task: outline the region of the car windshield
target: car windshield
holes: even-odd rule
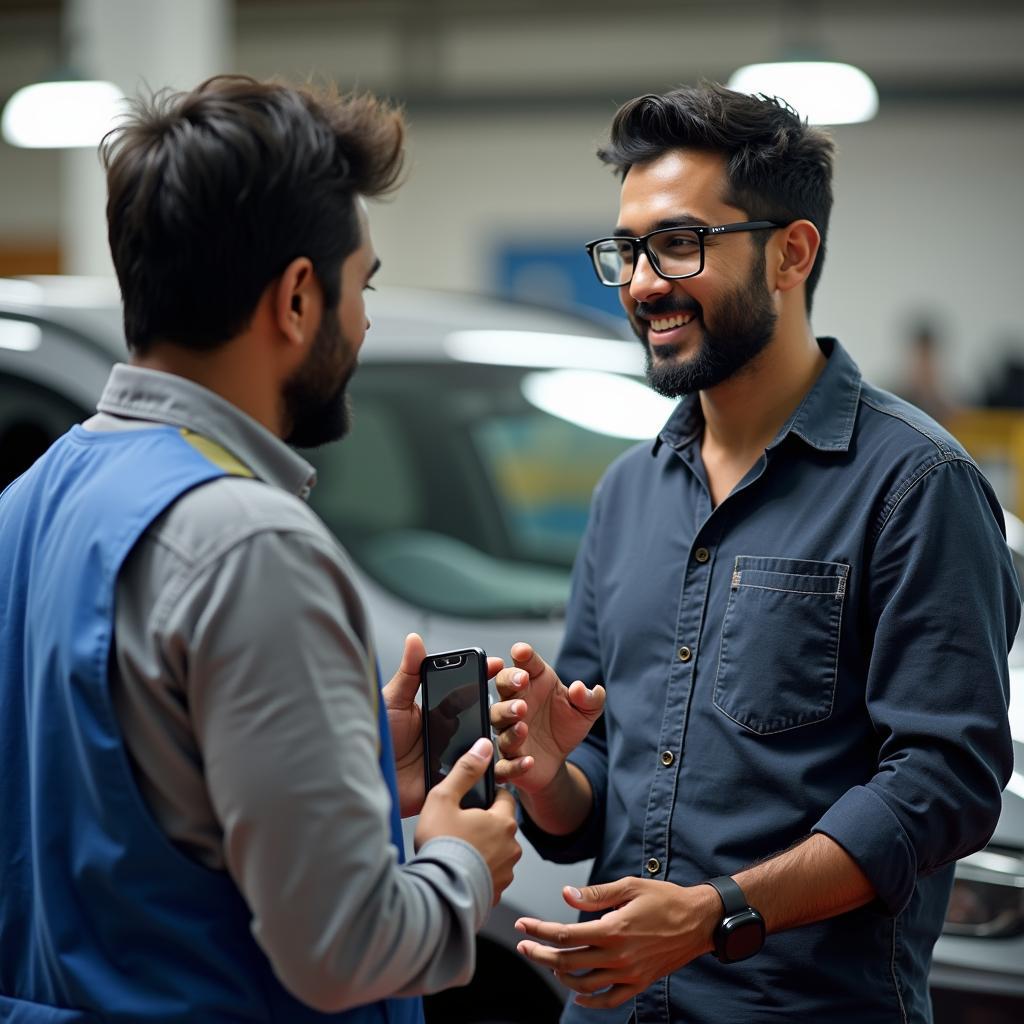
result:
[[[453,363],[390,363],[362,364],[351,386],[354,414],[352,433],[342,442],[306,454],[319,470],[311,504],[368,574],[397,596],[435,612],[472,617],[545,617],[561,613],[568,597],[571,566],[586,520],[593,487],[610,461],[636,441],[587,428],[545,411],[526,397],[538,375],[525,368]]]

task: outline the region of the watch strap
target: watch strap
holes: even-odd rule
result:
[[[720,876],[707,880],[706,884],[715,888],[722,902],[724,910],[724,917],[729,917],[742,912],[749,908],[748,902],[742,890],[731,876]]]

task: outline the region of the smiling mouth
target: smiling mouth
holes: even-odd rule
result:
[[[695,319],[695,313],[685,313],[663,318],[651,319],[648,322],[650,329],[655,331],[662,332],[681,327],[687,325]]]

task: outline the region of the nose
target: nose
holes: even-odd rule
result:
[[[639,253],[632,278],[628,286],[629,294],[635,302],[647,301],[668,294],[672,288],[672,283],[659,276],[651,265],[646,253]]]

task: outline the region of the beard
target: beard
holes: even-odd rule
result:
[[[290,426],[284,440],[293,447],[312,448],[343,438],[350,428],[351,412],[346,389],[356,367],[355,359],[349,355],[349,347],[343,337],[337,311],[326,310],[305,361],[285,384],[282,395],[284,406],[284,422]]]
[[[771,341],[777,318],[765,281],[765,262],[763,251],[746,283],[725,296],[715,310],[713,324],[708,323],[701,305],[692,299],[682,299],[670,296],[658,303],[639,303],[629,321],[645,349],[646,359],[645,371],[648,385],[659,394],[673,398],[712,388],[737,374],[752,363]],[[685,360],[673,358],[677,349],[671,345],[652,345],[647,341],[648,324],[636,317],[667,317],[675,313],[692,313],[701,335],[697,353]]]

